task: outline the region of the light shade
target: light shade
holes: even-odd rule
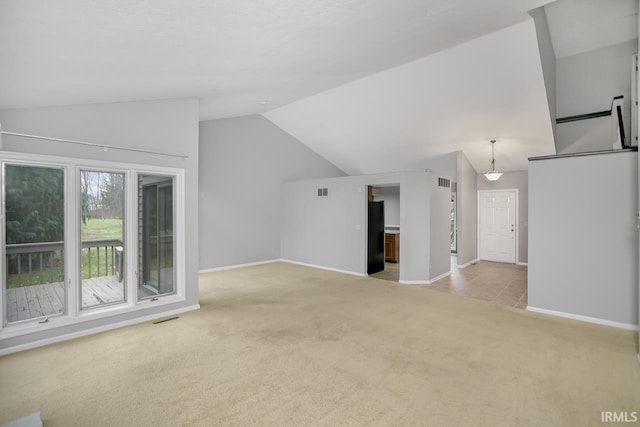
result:
[[[497,171],[496,172],[495,166],[494,145],[496,141],[495,140],[491,140],[492,154],[489,171],[483,175],[490,181],[495,181],[499,179],[502,175],[503,174]]]
[[[502,175],[502,173],[498,172],[488,172],[483,175],[490,181],[495,181],[499,179]]]

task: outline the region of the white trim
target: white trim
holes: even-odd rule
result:
[[[516,262],[516,265],[527,266],[528,266],[528,262]]]
[[[435,282],[451,275],[451,271],[450,270],[440,275],[430,279],[427,284],[431,284]]]
[[[458,264],[457,267],[460,268],[465,268],[478,262],[480,260],[477,258],[463,264]]]
[[[328,267],[312,264],[306,263],[285,259],[280,259],[279,261],[288,263],[293,264],[309,267],[341,273],[362,277],[366,277],[366,275],[361,273]]]
[[[42,324],[37,322],[38,318],[33,318],[26,321],[5,326],[0,326],[0,342],[5,339],[82,323],[89,320],[99,319],[146,309],[152,304],[156,306],[186,302],[186,239],[185,212],[186,214],[184,168],[147,165],[97,160],[11,152],[1,152],[0,165],[7,163],[32,166],[59,167],[65,169],[65,253],[71,254],[65,258],[66,315],[49,317],[49,322]],[[129,254],[125,265],[129,265],[126,275],[128,284],[137,284],[137,236],[135,224],[137,220],[137,175],[154,174],[170,177],[173,181],[174,227],[174,262],[175,286],[173,294],[164,295],[158,300],[154,301],[147,299],[138,300],[136,292],[137,286],[128,286],[127,300],[121,304],[81,311],[79,301],[81,284],[79,262],[80,233],[78,185],[81,170],[95,170],[125,172],[125,209],[130,216],[125,223],[125,251]],[[3,230],[0,252],[0,256],[4,259],[5,237]],[[4,306],[5,296],[0,291],[0,305]],[[4,203],[3,195],[4,191],[0,188],[0,202]],[[4,231],[4,220],[0,224]]]
[[[448,277],[451,273],[451,271],[447,271],[449,272],[444,273],[429,280],[399,280],[400,285],[401,284],[412,285],[430,285],[439,280],[443,278]]]
[[[4,328],[0,333],[0,342],[6,339],[40,332],[53,330],[62,327],[73,325],[80,325],[85,322],[100,319],[136,312],[150,308],[151,306],[156,307],[181,303],[185,302],[185,297],[175,294],[171,294],[154,301],[150,299],[141,300],[133,305],[126,302],[119,304],[79,312],[76,317],[61,314],[53,316],[49,316],[47,323],[40,323],[35,321],[42,318],[34,318],[23,321]]]
[[[211,268],[207,269],[199,270],[199,274],[209,273],[214,272],[241,268],[253,266],[266,264],[273,263],[281,261],[279,258],[270,260],[255,262],[240,264]]]
[[[640,365],[640,354],[639,352],[637,356],[638,362]]]
[[[529,306],[525,310],[533,312],[581,321],[596,324],[619,328],[634,331],[638,331],[638,325],[624,323],[581,315],[551,310]]]
[[[57,336],[2,349],[0,349],[0,356],[18,352],[46,345],[69,340],[97,333],[145,322],[160,318],[174,315],[196,310],[200,308],[200,304],[195,305],[145,316],[97,327]]]
[[[519,258],[519,189],[515,188],[509,189],[501,189],[481,190],[477,190],[477,240],[477,253],[478,259],[481,259],[481,250],[480,252],[481,244],[480,240],[481,230],[481,201],[481,193],[504,192],[515,192],[515,201],[514,205],[515,215],[515,263],[516,265]],[[486,260],[490,262],[495,260]],[[503,261],[495,261],[498,262],[505,262]]]

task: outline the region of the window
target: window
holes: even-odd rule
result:
[[[81,234],[81,310],[109,304],[119,303],[125,301],[125,281],[123,256],[124,248],[124,200],[125,178],[124,173],[118,173],[87,170],[80,171]]]
[[[5,255],[4,294],[6,323],[13,323],[42,317],[62,314],[66,312],[66,294],[64,266],[65,248],[64,242],[65,226],[65,172],[64,168],[15,164],[5,164],[3,172],[4,184],[5,219],[4,223],[5,233],[4,251]]]
[[[41,323],[69,324],[125,312],[144,309],[151,304],[169,304],[184,300],[184,170],[160,167],[141,167],[117,163],[71,159],[4,152],[0,164],[0,205],[3,210],[0,225],[0,266],[2,285],[0,306],[1,328],[11,329],[15,335],[30,332]]]

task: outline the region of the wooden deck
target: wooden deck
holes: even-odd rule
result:
[[[7,304],[7,321],[12,322],[56,314],[64,312],[65,291],[62,282],[19,287],[6,290]],[[124,300],[123,282],[118,282],[116,276],[103,276],[83,280],[82,287],[82,309],[90,307]]]

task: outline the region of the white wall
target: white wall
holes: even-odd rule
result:
[[[638,155],[634,152],[616,152],[608,154],[531,161],[529,169],[529,231],[528,303],[530,307],[583,316],[634,326],[638,324],[638,236],[636,214],[638,207]]]
[[[457,237],[457,260],[459,266],[477,260],[477,173],[466,157],[460,150],[457,154]]]
[[[366,274],[366,211],[367,202],[366,185],[398,184],[402,195],[400,202],[400,225],[401,229],[400,248],[400,281],[426,283],[434,277],[429,267],[430,260],[431,184],[435,178],[431,172],[403,172],[395,173],[288,182],[283,184],[283,195],[281,253],[283,259],[360,274]],[[328,188],[328,197],[317,197],[317,188]],[[441,208],[448,213],[448,203]],[[448,239],[444,248],[449,252]]]
[[[280,259],[281,182],[289,180],[344,176],[343,172],[261,116],[248,116],[239,118],[205,121],[200,124],[200,207],[199,230],[203,237],[200,241],[200,270],[220,267],[276,259]]]
[[[638,51],[638,39],[572,56],[556,59],[556,84],[557,116],[561,117],[610,110],[613,97],[624,94],[624,121],[625,135],[630,136],[630,115],[632,54]],[[556,145],[558,153],[581,152],[581,151],[611,149],[612,143],[610,133],[610,117],[593,119],[556,125]]]
[[[376,187],[376,192],[375,201],[384,201],[385,226],[398,226],[400,223],[400,187],[396,186],[390,187]]]
[[[481,174],[477,174],[477,190],[493,190],[514,189],[518,189],[518,221],[517,225],[518,235],[518,263],[528,263],[528,171],[504,172],[502,176],[498,181],[489,181]]]
[[[554,136],[556,133],[556,84],[556,59],[545,11],[543,6],[539,7],[528,12],[534,20],[536,31],[538,48],[540,53],[540,60],[541,62],[549,110]]]
[[[0,341],[0,348],[6,348],[116,323],[198,304],[198,120],[199,108],[197,99],[180,99],[142,102],[135,102],[5,110],[0,110],[0,122],[4,131],[78,140],[145,150],[166,152],[188,156],[186,159],[117,150],[102,151],[103,149],[5,136],[3,140],[5,150],[84,158],[185,168],[186,236],[186,302],[155,307],[135,312],[58,328]]]

